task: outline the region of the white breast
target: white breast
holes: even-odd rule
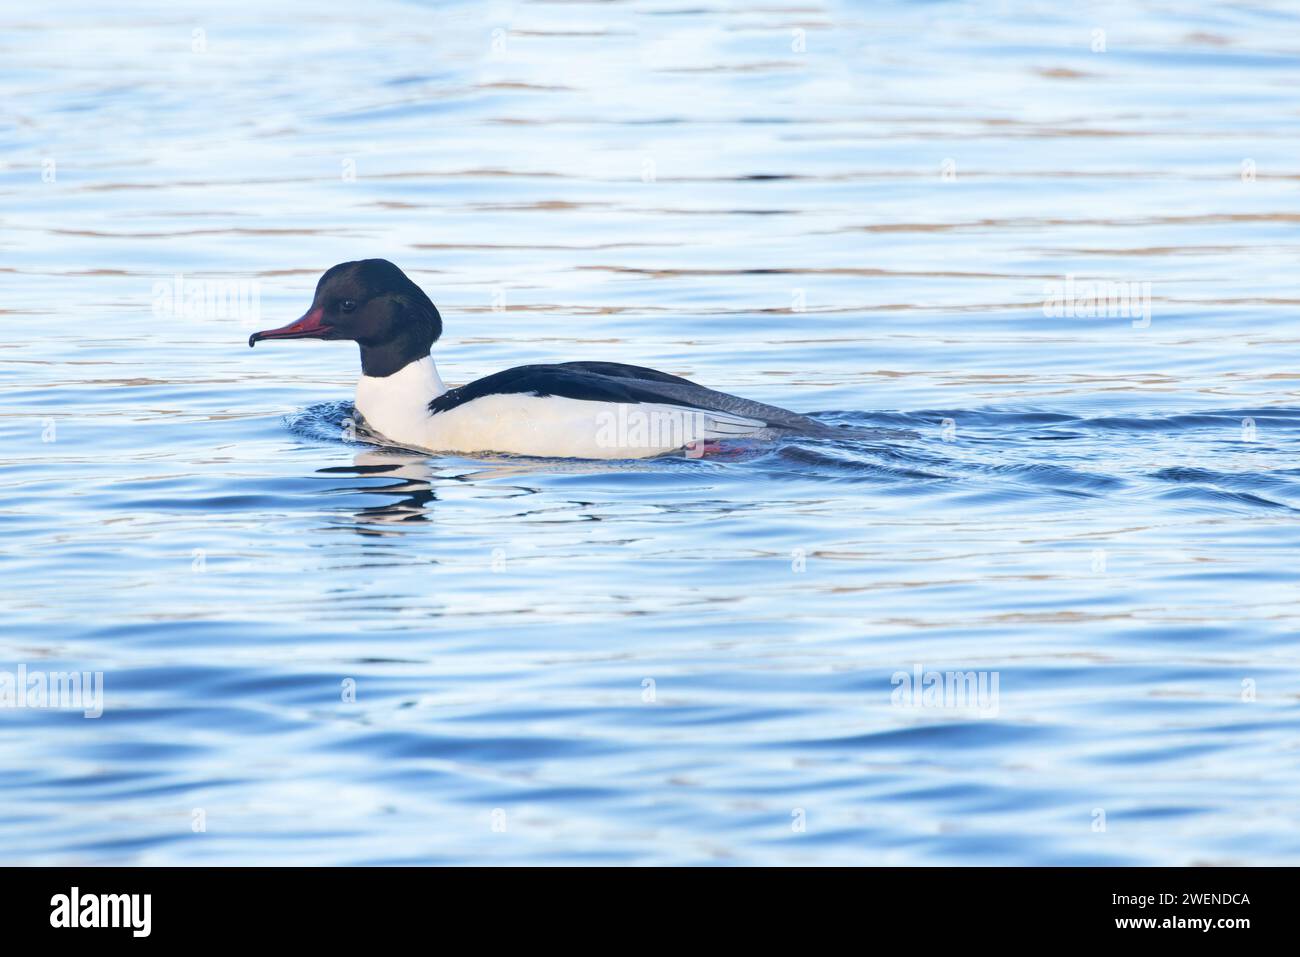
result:
[[[426,448],[419,439],[423,437],[429,417],[428,402],[447,391],[432,359],[427,357],[408,364],[394,374],[384,377],[362,376],[357,384],[355,407],[369,429],[399,444],[415,448]]]

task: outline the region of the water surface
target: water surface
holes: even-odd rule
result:
[[[103,671],[105,711],[0,709],[0,860],[32,864],[510,863],[1281,864],[1300,857],[1298,601],[1300,407],[1295,356],[1300,18],[1288,4],[798,3],[375,3],[333,11],[308,3],[207,5],[186,1],[13,10],[0,16],[0,438],[1,668]],[[618,463],[420,456],[349,442],[343,430],[358,364],[350,344],[244,343],[250,331],[297,317],[329,264],[373,255],[395,260],[428,291],[445,316],[438,368],[453,383],[528,361],[632,361],[848,425],[914,430],[910,441],[785,440],[707,456]],[[997,675],[996,713],[898,706],[892,677],[917,669]],[[1147,318],[1045,315],[1044,299],[1065,281],[1150,284]],[[179,282],[257,283],[256,316],[164,308]]]

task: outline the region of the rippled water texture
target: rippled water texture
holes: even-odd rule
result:
[[[103,671],[103,717],[68,710],[0,708],[0,856],[6,863],[1295,863],[1300,855],[1296,550],[1300,488],[1296,307],[1300,12],[1291,4],[836,3],[444,3],[139,5],[9,6],[0,19],[0,438],[0,669]],[[349,343],[244,343],[250,331],[298,317],[329,264],[372,255],[396,260],[430,293],[445,317],[438,367],[453,384],[522,362],[585,359],[641,363],[843,424],[916,431],[914,440],[751,443],[706,456],[617,463],[425,457],[349,442],[343,434],[358,363]],[[998,691],[980,710],[894,694],[915,670],[980,672]],[[1043,308],[1066,282],[1136,283],[1138,316]],[[257,283],[239,316],[168,306],[178,283]]]

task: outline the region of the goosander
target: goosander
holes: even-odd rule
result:
[[[836,430],[805,416],[699,386],[684,378],[637,366],[601,361],[517,366],[450,389],[443,382],[429,352],[442,333],[441,315],[429,297],[393,263],[378,258],[337,264],[319,279],[311,307],[300,319],[283,327],[254,333],[248,343],[276,339],[350,340],[359,343],[362,373],[354,402],[360,425],[397,446],[434,452],[467,453],[491,452],[527,456],[602,459],[643,458],[683,449],[696,450],[711,442],[785,430],[824,435]]]

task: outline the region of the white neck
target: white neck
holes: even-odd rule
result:
[[[357,385],[355,407],[369,428],[396,442],[410,441],[411,437],[422,435],[430,415],[428,403],[447,390],[430,355],[410,363],[391,375],[382,377],[361,376]]]

